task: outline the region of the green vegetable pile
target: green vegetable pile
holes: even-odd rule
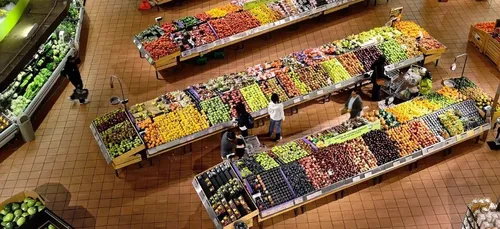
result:
[[[302,158],[309,155],[308,154],[304,149],[303,149],[295,142],[290,142],[288,143],[283,145],[272,147],[272,152],[281,159],[284,163],[288,163]]]
[[[226,122],[231,120],[229,109],[228,105],[223,103],[220,97],[216,97],[202,101],[200,104],[203,111],[207,116],[212,126],[221,123]]]
[[[402,61],[408,59],[406,52],[401,46],[401,45],[394,40],[390,40],[385,42],[384,42],[377,47],[383,52],[383,53],[387,58],[387,60],[391,63],[397,63]]]
[[[36,200],[30,197],[26,197],[23,202],[18,202],[10,203],[4,206],[4,208],[0,211],[1,227],[7,229],[12,229],[17,228],[21,226],[29,219],[38,212],[41,212],[45,207],[42,202]]]
[[[271,169],[279,166],[278,163],[265,152],[261,153],[260,153],[255,156],[255,160],[266,170],[270,170]]]

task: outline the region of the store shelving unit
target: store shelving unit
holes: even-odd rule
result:
[[[366,0],[341,0],[318,7],[311,10],[288,17],[272,23],[267,24],[221,39],[219,39],[211,43],[199,46],[188,50],[176,52],[156,60],[152,59],[150,54],[146,51],[141,43],[135,35],[132,40],[139,51],[141,57],[147,60],[158,71],[175,66],[181,62],[195,57],[202,56],[212,51],[220,49],[270,32],[281,28],[296,24],[302,21],[316,17],[324,14],[328,14],[348,7],[355,4],[365,1]]]

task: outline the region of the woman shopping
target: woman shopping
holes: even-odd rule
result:
[[[237,104],[235,108],[238,114],[237,123],[238,126],[240,130],[243,137],[247,137],[248,135],[248,130],[253,128],[254,126],[254,120],[252,116],[246,111],[246,108],[244,104],[240,102],[240,103]]]
[[[268,136],[271,137],[274,131],[275,126],[276,128],[276,136],[275,141],[277,142],[281,140],[282,139],[281,132],[281,127],[282,123],[285,119],[284,110],[283,104],[279,102],[279,96],[275,93],[274,92],[271,96],[271,102],[269,102],[268,109],[268,113],[270,117],[270,124],[269,129]]]
[[[419,85],[420,93],[421,95],[425,95],[429,94],[432,90],[432,78],[431,73],[427,70],[422,78]]]
[[[386,58],[384,55],[380,55],[376,61],[372,64],[370,68],[373,72],[371,76],[371,83],[373,84],[372,93],[372,101],[380,101],[380,93],[381,87],[377,81],[381,79],[388,78],[385,74],[385,66]]]

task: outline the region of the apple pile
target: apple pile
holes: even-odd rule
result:
[[[407,56],[405,51],[401,46],[401,45],[394,40],[390,40],[382,43],[378,46],[379,48],[383,53],[386,57],[388,62],[391,63],[398,63],[409,58]]]
[[[420,41],[420,45],[423,49],[428,50],[432,50],[446,48],[443,44],[434,38],[430,36],[424,36]]]
[[[150,42],[145,42],[144,45],[145,50],[149,53],[154,60],[157,60],[163,57],[173,53],[177,51],[179,51],[179,46],[172,41],[169,35],[170,34],[167,34],[162,36],[158,39]]]
[[[353,52],[349,52],[341,55],[337,57],[337,58],[349,73],[352,77],[360,75],[364,73],[365,71],[362,64],[360,62],[356,56]]]
[[[292,71],[291,71],[288,73],[294,84],[299,91],[300,91],[301,95],[305,95],[311,92],[312,90],[309,86],[300,80],[300,76],[296,73]]]
[[[321,63],[323,67],[330,77],[332,81],[332,82],[336,83],[344,81],[350,78],[351,78],[351,76],[337,59],[330,59],[332,60],[325,61]]]
[[[302,196],[312,192],[315,190],[314,186],[313,186],[308,177],[305,170],[298,162],[295,161],[290,163],[286,164],[281,167],[284,174],[288,181],[289,181],[290,185],[297,196]]]
[[[205,12],[201,13],[199,13],[195,15],[195,17],[198,21],[203,22],[205,22],[209,20],[210,19],[210,15],[209,15]]]
[[[411,133],[415,140],[419,142],[420,146],[423,148],[430,146],[437,143],[439,141],[433,133],[425,123],[420,120],[414,120],[408,124],[409,129]]]
[[[102,132],[112,127],[117,124],[127,120],[126,112],[122,109],[118,109],[97,118],[93,120],[93,122],[98,132]]]
[[[235,164],[240,172],[241,176],[244,178],[252,174],[260,174],[264,172],[265,170],[262,166],[262,165],[257,162],[255,157],[243,157],[235,163]]]
[[[213,98],[201,101],[200,105],[201,105],[202,110],[207,116],[212,126],[216,125],[217,124],[227,122],[231,120],[229,109],[228,105],[223,103],[220,97],[213,97]]]
[[[311,67],[300,68],[293,71],[300,76],[298,78],[313,90],[317,90],[322,88],[328,86],[329,76],[327,72],[320,66],[309,66]]]
[[[360,172],[363,172],[371,169],[377,167],[377,160],[374,155],[373,155],[364,141],[361,137],[356,138],[346,142],[345,145],[346,152],[349,156]]]
[[[265,170],[269,170],[273,168],[275,168],[279,166],[277,162],[266,153],[268,152],[263,152],[256,155],[255,154],[255,159],[264,169]]]
[[[350,156],[346,151],[346,146],[345,142],[340,144],[334,144],[324,148],[319,149],[317,154],[315,155],[318,162],[317,163],[324,168],[328,175],[332,183],[335,183],[353,176],[360,172],[358,168],[353,161]]]
[[[280,102],[283,102],[289,99],[286,93],[283,88],[279,85],[276,78],[272,78],[266,81],[260,81],[260,87],[262,91],[266,96],[269,101],[271,98],[272,93],[274,93],[278,94]]]
[[[399,155],[402,157],[407,156],[411,154],[420,148],[420,145],[418,141],[416,141],[411,133],[407,124],[404,124],[397,127],[391,129],[387,131],[387,133],[391,139],[395,141],[397,146],[400,150]]]
[[[223,93],[221,96],[222,101],[226,104],[228,104],[231,108],[231,116],[235,118],[239,115],[238,114],[235,108],[238,103],[243,103],[245,106],[247,111],[250,111],[250,108],[248,106],[241,93],[240,90],[234,90]]]
[[[323,169],[317,162],[317,159],[312,155],[307,157],[303,158],[298,161],[303,168],[314,188],[315,189],[320,189],[327,186],[331,184],[331,182],[328,175]]]
[[[258,111],[268,106],[268,101],[258,85],[256,83],[249,86],[240,89],[241,93],[243,96],[248,105],[248,106],[252,112]]]
[[[389,137],[386,132],[379,130],[375,130],[367,133],[362,136],[364,140],[373,154],[377,160],[377,165],[382,165],[399,158],[399,150],[395,143]]]
[[[311,144],[306,142],[302,139],[299,139],[295,141],[298,145],[299,147],[303,149],[309,154],[313,154],[315,152],[311,145],[309,145]]]
[[[283,86],[289,98],[292,98],[301,95],[301,92],[296,87],[292,80],[287,74],[279,73],[276,76],[279,80]]]
[[[371,65],[376,61],[381,54],[379,50],[376,46],[372,46],[362,49],[355,50],[354,53],[358,59],[363,65],[365,69],[369,70],[371,69]]]
[[[287,143],[282,145],[276,146],[271,149],[272,153],[279,157],[279,159],[285,163],[288,163],[302,158],[308,155],[307,151],[306,151],[300,147],[297,143],[292,141],[292,142]]]
[[[242,11],[242,12],[231,13],[225,16],[226,22],[234,33],[237,34],[251,29],[260,26],[260,25],[259,21],[255,18],[253,16],[250,12],[246,11]]]

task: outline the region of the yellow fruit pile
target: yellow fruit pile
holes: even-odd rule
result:
[[[266,4],[262,4],[258,6],[249,10],[250,12],[260,23],[262,25],[274,22],[278,20],[282,17],[278,12],[274,11],[265,5]]]
[[[167,114],[160,115],[154,118],[154,122],[161,131],[160,134],[164,142],[169,142],[186,136],[208,128],[209,124],[205,115],[201,114],[193,105],[188,105],[187,107],[176,110]]]
[[[418,45],[415,38],[405,35],[404,35],[396,38],[396,40],[399,44],[404,45],[404,48],[409,59],[417,56],[422,55],[422,53],[418,47]]]
[[[144,140],[148,148],[152,148],[160,145],[164,143],[165,143],[165,141],[160,133],[160,129],[158,127],[158,123],[151,123],[144,127],[145,131]]]
[[[401,21],[395,23],[395,27],[404,34],[409,36],[415,38],[419,36],[419,32],[421,31],[424,37],[427,36],[429,36],[428,32],[421,27],[417,24],[411,21]]]
[[[420,148],[419,143],[412,138],[412,135],[408,128],[407,124],[403,124],[399,126],[391,129],[387,131],[387,132],[391,139],[393,139],[397,144],[400,150],[400,155],[401,157],[406,156],[411,154],[415,151]]]
[[[463,101],[467,99],[464,95],[460,93],[457,89],[445,86],[436,92],[457,102],[459,102]]]
[[[213,8],[215,9],[212,9],[205,12],[212,18],[220,18],[226,16],[226,15],[228,12],[222,9],[218,8]]]
[[[428,113],[438,110],[441,108],[438,104],[432,102],[424,98],[417,98],[412,101],[417,107],[423,111],[426,111],[426,109]]]
[[[404,123],[411,120],[415,118],[421,117],[429,112],[428,110],[422,110],[421,107],[414,105],[416,104],[411,102],[413,101],[409,101],[387,109],[385,110],[393,114],[400,123]]]

